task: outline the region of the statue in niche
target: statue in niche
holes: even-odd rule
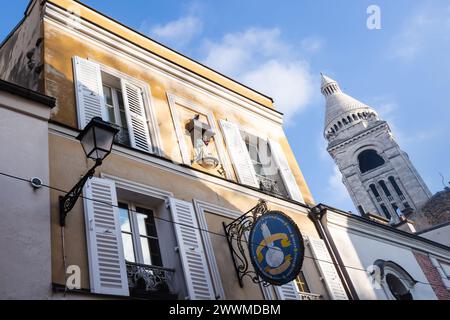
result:
[[[219,164],[219,160],[212,154],[211,149],[211,141],[215,135],[209,125],[203,123],[199,120],[200,116],[198,114],[192,121],[187,124],[187,129],[190,133],[194,149],[194,156],[192,162],[198,164],[207,169],[212,169],[217,168]]]

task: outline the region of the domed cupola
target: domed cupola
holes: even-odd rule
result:
[[[344,93],[337,82],[324,74],[321,74],[322,81],[321,90],[326,99],[326,107],[325,126],[324,137],[330,142],[338,138],[345,138],[352,135],[350,128],[354,128],[357,124],[358,130],[368,126],[370,122],[378,121],[379,117],[375,110],[368,106]]]

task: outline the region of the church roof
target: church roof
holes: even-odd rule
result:
[[[325,131],[329,125],[341,118],[345,115],[347,115],[353,111],[369,111],[374,112],[374,110],[369,106],[346,94],[341,90],[337,82],[326,75],[322,74],[321,89],[322,93],[326,99],[326,106],[325,127]]]

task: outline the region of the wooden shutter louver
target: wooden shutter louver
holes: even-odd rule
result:
[[[145,108],[142,89],[122,79],[122,89],[124,97],[125,110],[126,110],[128,126],[132,147],[147,152],[152,152],[152,145],[150,137],[146,113],[145,112]]]
[[[112,295],[129,296],[129,291],[119,221],[115,185],[113,181],[96,178],[92,178],[86,185],[84,189],[85,218],[89,261],[91,291],[95,293]]]
[[[279,300],[301,300],[300,296],[297,290],[295,282],[294,281],[282,286],[277,286],[275,287]]]
[[[105,105],[100,67],[97,63],[78,57],[73,57],[74,71],[74,78],[77,103],[79,128],[81,130],[95,117],[99,117],[105,120],[106,118],[105,111]]]
[[[281,176],[287,190],[289,194],[291,199],[303,203],[304,201],[303,197],[300,191],[295,178],[290,168],[289,164],[279,143],[273,140],[269,140],[270,146],[272,153],[274,159],[280,171]]]
[[[257,180],[255,171],[249,152],[241,135],[239,129],[237,125],[228,121],[220,120],[220,124],[224,135],[227,146],[228,151],[233,163],[239,183],[259,188],[259,184]]]
[[[170,198],[170,209],[171,211],[178,243],[178,250],[181,260],[190,300],[211,300],[215,299],[211,276],[209,270],[202,242],[198,224],[192,203]]]
[[[333,263],[330,255],[323,240],[310,238],[309,237],[308,242],[312,252],[321,273],[324,278],[327,289],[330,295],[332,300],[348,300],[348,297],[339,276]]]

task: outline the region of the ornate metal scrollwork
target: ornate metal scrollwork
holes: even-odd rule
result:
[[[243,244],[247,244],[246,237],[253,227],[254,224],[258,217],[262,215],[268,211],[267,204],[264,200],[260,200],[258,204],[252,209],[240,217],[236,219],[229,224],[223,224],[230,251],[240,286],[243,287],[243,278],[248,277],[255,283],[261,284],[266,287],[270,286],[270,284],[260,279],[256,272],[251,269],[251,263],[247,258],[248,247]]]
[[[88,180],[94,176],[96,168],[102,165],[102,161],[97,159],[96,163],[80,180],[64,197],[59,197],[60,207],[60,224],[63,228],[65,225],[65,220],[68,213],[72,210],[81,194],[84,187]]]
[[[127,262],[127,275],[130,289],[142,290],[143,291],[149,293],[153,292],[170,293],[172,292],[172,286],[171,281],[173,280],[173,276],[174,270],[159,267],[143,265],[134,263]]]

